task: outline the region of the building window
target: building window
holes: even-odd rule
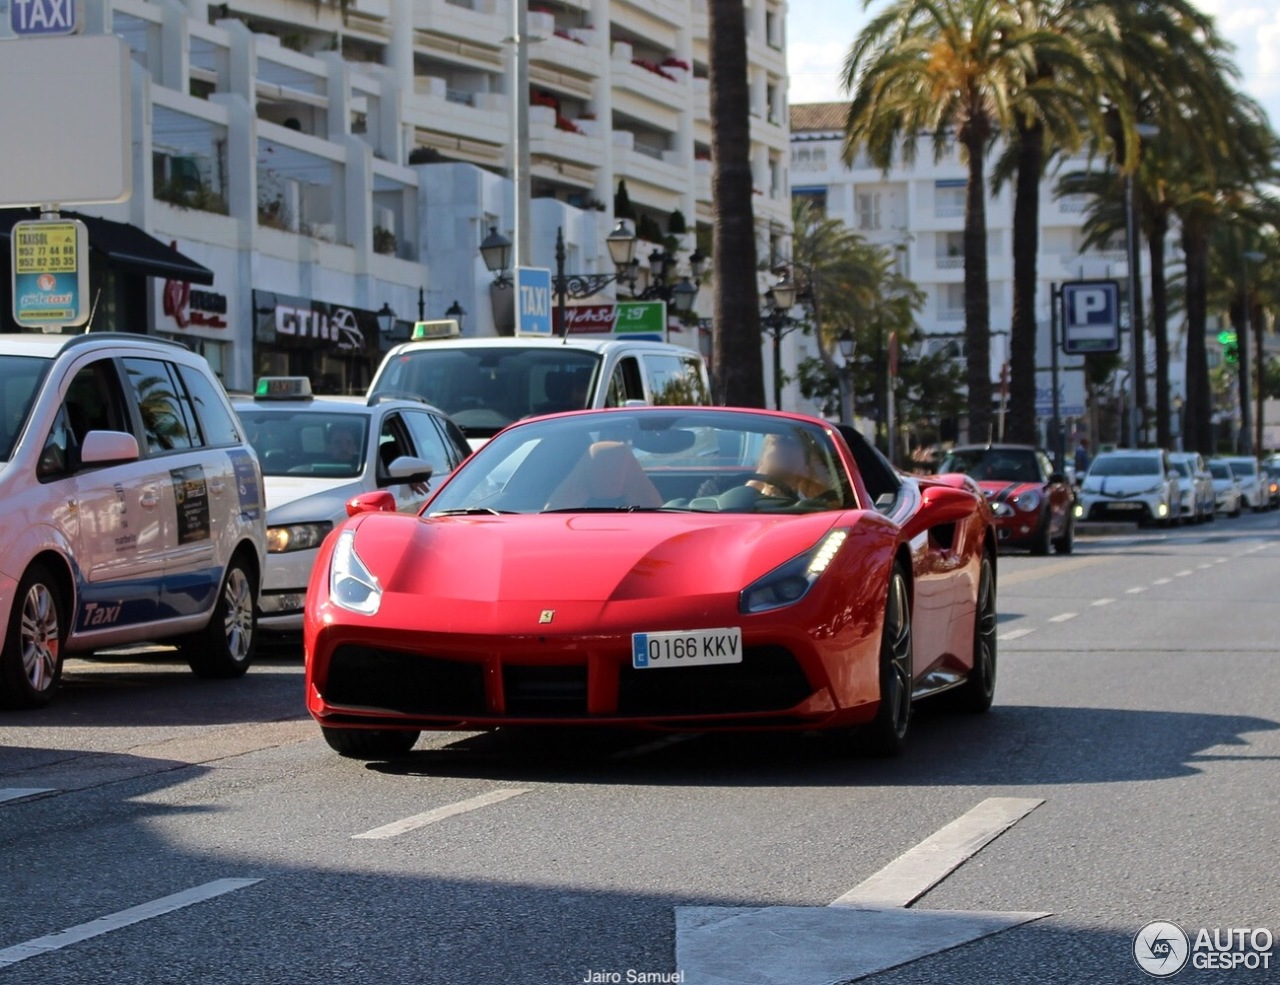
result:
[[[865,193],[861,192],[856,195],[857,201],[858,227],[863,230],[881,230],[881,194],[877,192]]]
[[[965,212],[965,202],[967,182],[963,179],[957,180],[940,180],[935,182],[935,217],[939,218],[956,217],[962,217]]]
[[[939,321],[952,322],[964,320],[964,283],[949,283],[940,285],[939,296],[939,308],[938,317]]]

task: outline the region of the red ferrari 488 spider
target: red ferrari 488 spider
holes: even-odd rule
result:
[[[312,573],[305,608],[306,702],[329,744],[344,756],[385,759],[411,750],[421,730],[486,729],[515,724],[583,726],[597,724],[682,730],[733,728],[850,728],[881,755],[899,752],[908,734],[913,699],[950,690],[974,712],[991,706],[996,674],[996,541],[991,510],[973,480],[957,474],[924,478],[901,475],[855,432],[800,415],[708,407],[642,407],[580,412],[520,421],[494,437],[444,482],[417,516],[398,514],[387,492],[366,493],[349,503],[350,518],[327,537]]]

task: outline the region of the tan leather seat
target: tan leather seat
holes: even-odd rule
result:
[[[663,501],[661,495],[635,458],[628,445],[615,441],[600,441],[592,444],[561,483],[551,494],[546,509],[562,509],[604,507],[632,507],[655,508],[661,506]]]

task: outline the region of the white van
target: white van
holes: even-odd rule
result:
[[[570,410],[622,406],[634,401],[657,405],[694,405],[711,403],[705,361],[693,350],[665,342],[570,336],[566,339],[516,337],[415,339],[396,346],[387,353],[369,388],[369,395],[407,396],[426,400],[443,411],[462,429],[472,447],[477,447],[511,422],[527,417]]]

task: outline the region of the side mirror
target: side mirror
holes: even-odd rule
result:
[[[100,430],[87,432],[80,450],[80,460],[83,465],[95,464],[99,465],[135,461],[139,458],[139,448],[135,435],[125,432]]]
[[[393,494],[384,490],[357,494],[345,503],[346,514],[350,517],[365,513],[378,512],[396,512],[396,503]]]
[[[972,514],[975,508],[975,495],[967,489],[950,486],[929,486],[923,490],[919,514],[930,525],[959,522]]]
[[[432,477],[434,470],[432,465],[424,459],[410,456],[399,456],[391,461],[386,468],[386,476],[379,479],[379,485],[384,486],[405,483],[427,483]]]

